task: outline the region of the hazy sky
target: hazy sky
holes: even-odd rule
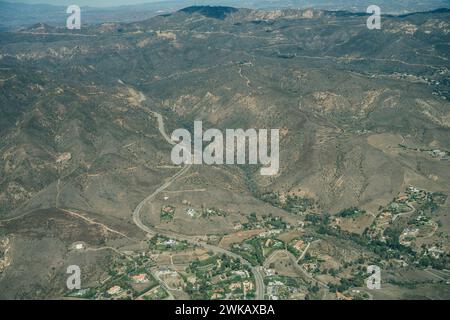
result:
[[[32,4],[43,4],[41,3],[56,5],[68,5],[75,4],[81,6],[91,6],[102,7],[132,4],[139,4],[144,3],[155,2],[168,1],[166,0],[3,0],[9,2],[13,2]]]

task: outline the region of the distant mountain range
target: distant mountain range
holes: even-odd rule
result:
[[[176,11],[192,5],[220,5],[253,9],[315,8],[325,10],[342,10],[354,12],[364,12],[371,3],[360,0],[320,0],[314,1],[304,0],[181,0],[174,0],[132,5],[109,7],[82,7],[82,24],[98,24],[106,22],[130,22],[141,21],[157,15]],[[40,22],[56,26],[65,24],[67,14],[65,13],[66,7],[61,5],[13,3],[0,1],[0,31],[23,26],[29,26]],[[382,13],[401,14],[423,11],[430,11],[440,8],[450,8],[450,0],[431,0],[427,1],[411,0],[394,1],[386,0],[381,0],[376,2],[382,9]]]

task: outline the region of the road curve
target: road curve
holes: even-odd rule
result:
[[[403,217],[403,216],[412,214],[417,211],[416,210],[414,206],[411,203],[407,202],[406,201],[406,205],[412,210],[406,212],[400,213],[393,216],[392,222],[395,222],[399,217]]]
[[[246,260],[242,257],[232,252],[222,248],[205,243],[193,237],[182,235],[169,231],[156,228],[152,226],[148,226],[143,223],[140,216],[142,208],[149,203],[159,194],[165,190],[176,180],[185,174],[191,168],[192,164],[186,164],[183,168],[147,197],[139,203],[133,212],[133,222],[142,230],[147,233],[152,235],[159,234],[181,241],[185,241],[193,245],[201,246],[202,247],[217,254],[224,254],[235,259],[239,259],[242,264],[250,267],[255,279],[255,288],[256,292],[255,297],[256,300],[264,300],[264,286],[263,277],[261,273],[260,267],[254,267]],[[161,134],[167,142],[173,145],[174,143],[165,132],[164,121],[162,115],[154,111],[147,109],[151,113],[156,116],[158,124],[158,128]],[[146,98],[144,94],[140,92],[140,102],[144,102]]]

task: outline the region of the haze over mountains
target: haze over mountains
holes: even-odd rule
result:
[[[287,298],[335,299],[363,289],[366,265],[374,263],[383,267],[385,289],[365,296],[385,299],[450,298],[447,280],[449,264],[450,125],[449,38],[449,9],[407,15],[383,17],[381,30],[367,30],[365,15],[344,11],[329,12],[317,9],[261,10],[197,6],[131,23],[118,22],[87,25],[80,30],[67,30],[64,25],[41,22],[0,34],[0,288],[0,298],[59,298],[73,293],[64,286],[67,264],[77,263],[87,270],[82,283],[89,283],[89,297],[102,298],[109,287],[120,285],[134,273],[124,274],[120,263],[129,259],[143,263],[148,274],[169,267],[182,274],[182,290],[169,290],[161,281],[159,285],[177,298],[214,298],[221,289],[240,298],[271,297],[274,292],[263,288],[275,279],[270,270],[296,283]],[[280,173],[274,177],[261,177],[256,166],[174,166],[170,159],[171,144],[167,136],[176,128],[192,129],[194,120],[202,120],[207,128],[280,128]],[[235,259],[237,255],[245,260],[239,268],[251,275],[253,286],[250,295],[232,291],[225,280],[222,288],[214,287],[221,281],[194,272],[197,262],[218,259]],[[183,244],[178,252],[160,244],[173,243],[158,234]],[[132,285],[128,298],[137,298],[143,293]],[[260,281],[260,268],[265,270],[266,281]],[[172,254],[183,261],[174,267]],[[75,249],[81,241],[87,250]],[[335,9],[345,8],[347,2],[341,2]],[[188,282],[193,273],[197,282]],[[12,24],[23,24],[21,18]]]
[[[118,22],[127,22],[144,20],[159,14],[173,12],[192,5],[216,5],[265,10],[288,8],[296,9],[313,8],[333,11],[342,10],[356,12],[365,12],[367,7],[373,3],[363,0],[320,0],[316,1],[298,0],[204,0],[197,1],[187,0],[168,0],[166,1],[153,1],[145,3],[131,4],[127,1],[78,1],[77,4],[83,8],[83,23],[94,24],[113,21]],[[70,1],[66,3],[59,1],[28,1],[0,1],[0,26],[4,29],[31,25],[37,23],[45,23],[57,26],[64,26],[66,19],[65,11],[68,5],[74,4]],[[383,14],[401,14],[424,11],[430,11],[440,8],[450,8],[450,0],[429,0],[425,1],[413,0],[392,1],[386,0],[379,0],[376,4],[383,8]]]

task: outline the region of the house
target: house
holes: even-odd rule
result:
[[[147,275],[145,274],[140,274],[132,276],[133,281],[136,283],[143,284],[143,283],[147,283],[148,281]]]
[[[298,240],[298,242],[297,240],[293,246],[295,250],[296,249],[297,251],[301,251],[301,249],[304,243],[302,240]]]
[[[218,300],[223,298],[223,294],[219,293],[214,293],[211,297],[212,300]]]
[[[448,154],[444,151],[443,151],[436,149],[437,150],[433,150],[428,153],[433,157],[438,158],[438,157],[440,158],[448,156],[446,155]]]
[[[273,242],[273,240],[271,239],[267,239],[267,241],[266,241],[264,246],[266,247],[270,247]]]
[[[270,277],[268,276],[272,276],[276,275],[276,271],[273,269],[265,269],[264,271],[266,275],[266,276]]]
[[[164,240],[164,245],[168,246],[172,246],[172,245],[176,244],[176,241],[174,239],[170,239],[165,241]]]
[[[237,289],[240,289],[241,287],[241,283],[237,282],[233,283],[232,282],[229,286],[229,288],[232,292],[233,291]]]
[[[253,283],[250,281],[247,280],[243,282],[243,284],[244,292],[246,293],[253,290]]]
[[[408,195],[402,195],[398,197],[397,197],[396,201],[399,202],[405,202],[409,199]]]
[[[66,162],[70,160],[71,160],[72,156],[71,153],[64,153],[60,155],[56,160],[57,164],[61,164]]]
[[[187,210],[185,211],[188,216],[193,217],[194,217],[196,212],[195,209],[191,208],[187,208],[189,209],[185,209]]]
[[[163,212],[167,213],[168,214],[174,214],[175,210],[175,208],[171,206],[166,206],[163,208]]]
[[[420,190],[412,186],[408,186],[407,191],[411,193],[418,193]]]
[[[243,225],[239,223],[238,223],[234,225],[233,228],[235,230],[239,230],[243,229]]]
[[[121,293],[122,289],[121,287],[116,285],[116,286],[111,287],[108,291],[107,290],[108,295],[112,296]]]
[[[193,284],[195,284],[197,282],[197,278],[194,276],[190,276],[187,278],[187,282]]]

